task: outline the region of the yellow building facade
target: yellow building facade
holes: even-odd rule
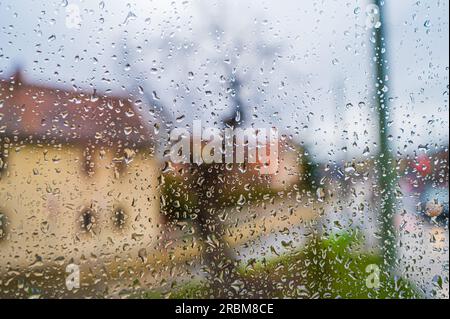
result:
[[[97,98],[79,93],[73,94],[24,84],[14,79],[1,82],[0,100],[2,104],[0,112],[0,281],[2,275],[37,265],[42,268],[55,264],[62,269],[69,263],[84,265],[111,261],[143,259],[142,251],[150,251],[159,234],[160,216],[158,181],[160,165],[153,155],[153,150],[147,133],[138,114],[133,112],[131,103],[109,98]]]

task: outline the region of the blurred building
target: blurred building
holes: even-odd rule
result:
[[[0,80],[0,273],[18,267],[28,266],[35,263],[46,264],[87,263],[100,260],[137,259],[139,250],[149,245],[156,238],[159,218],[159,197],[157,189],[159,165],[153,154],[152,134],[146,127],[130,101],[125,97],[102,96],[92,92],[71,91],[27,82],[19,71],[9,78]]]
[[[305,148],[281,137],[278,141],[278,145],[276,149],[278,162],[274,173],[268,174],[262,174],[260,170],[264,164],[259,161],[259,157],[249,163],[247,146],[243,163],[226,164],[222,163],[205,164],[199,165],[188,163],[173,163],[168,160],[162,172],[162,213],[169,219],[183,219],[198,208],[198,193],[191,187],[209,175],[212,180],[213,193],[218,197],[211,201],[215,202],[216,209],[223,209],[246,206],[258,206],[262,203],[281,199],[280,194],[284,194],[292,200],[299,200],[299,196],[306,202],[311,198],[310,192],[316,187],[314,170],[315,164],[311,162],[309,154]],[[268,145],[261,144],[261,148],[258,153],[265,148],[266,155],[270,158],[269,153],[271,149]],[[198,173],[201,168],[207,170],[210,174]],[[194,144],[191,140],[191,150]],[[203,145],[207,144],[203,140]]]

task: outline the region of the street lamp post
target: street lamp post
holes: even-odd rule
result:
[[[387,92],[388,88],[386,83],[388,80],[388,69],[386,57],[386,50],[385,25],[383,7],[383,0],[374,0],[374,10],[378,10],[377,14],[378,20],[374,20],[375,24],[373,30],[373,47],[375,66],[375,97],[376,109],[378,114],[379,136],[379,152],[377,157],[378,183],[380,195],[380,221],[381,227],[380,231],[383,262],[386,269],[391,269],[395,261],[396,255],[396,239],[394,225],[394,220],[396,201],[395,189],[397,180],[395,164],[395,159],[391,154],[388,137],[389,137],[389,126],[388,124],[390,115]]]

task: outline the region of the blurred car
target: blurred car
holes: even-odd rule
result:
[[[420,214],[426,219],[431,222],[435,222],[438,224],[443,226],[448,225],[449,213],[449,193],[448,188],[439,188],[433,187],[430,185],[425,188],[425,189],[420,196]]]

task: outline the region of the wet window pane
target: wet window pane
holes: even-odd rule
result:
[[[0,298],[449,298],[448,105],[449,4],[444,1],[235,1],[98,1],[58,0],[45,2],[4,0],[0,2]]]

